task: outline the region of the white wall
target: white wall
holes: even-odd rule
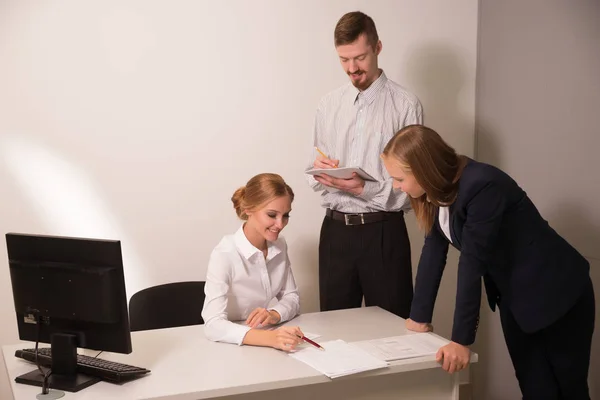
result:
[[[427,124],[439,130],[460,152],[473,154],[477,0],[333,1],[312,0],[294,1],[95,1],[31,2],[12,0],[0,4],[0,233],[11,231],[120,239],[123,245],[128,295],[150,285],[182,280],[204,279],[208,254],[221,237],[239,226],[229,200],[234,190],[258,172],[279,172],[297,192],[291,222],[285,232],[302,298],[302,312],[318,311],[317,253],[318,233],[323,214],[318,196],[308,189],[302,174],[310,150],[313,115],[320,96],[348,80],[337,61],[332,39],[334,25],[343,13],[359,9],[374,17],[384,46],[379,62],[390,78],[406,86],[422,99]],[[0,248],[0,345],[17,341],[5,246]],[[449,334],[454,299],[455,265],[450,263],[436,312],[436,327],[441,334]],[[409,220],[415,265],[422,241],[411,216]],[[0,370],[1,398],[8,397],[4,371]]]
[[[600,45],[600,2],[593,0],[566,1],[562,0],[508,0],[502,1],[480,0],[480,9],[477,93],[477,155],[480,160],[494,164],[506,171],[524,188],[548,222],[589,260],[596,294],[596,321],[600,321],[600,308],[597,303],[600,296],[600,208],[596,205],[600,194],[600,176],[598,172],[598,161],[600,114]],[[475,399],[498,400],[521,398],[520,393],[501,330],[498,313],[492,314],[486,305],[482,305],[482,316],[476,348],[483,356],[473,375]],[[592,398],[600,398],[600,330],[597,322],[593,342],[589,384]]]

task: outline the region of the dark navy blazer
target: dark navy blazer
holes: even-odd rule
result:
[[[492,166],[469,159],[460,178],[457,198],[449,208],[450,214],[449,226],[452,243],[461,253],[459,258],[457,291],[452,336],[452,341],[468,346],[474,342],[479,319],[481,296],[481,282],[483,278],[490,307],[494,310],[497,303],[508,309],[524,332],[532,333],[548,326],[560,318],[576,303],[589,279],[589,262],[550,227],[523,190],[507,174]],[[434,305],[446,261],[449,242],[439,226],[439,209],[435,219],[435,225],[426,237],[418,268],[410,318],[417,322],[431,322]]]

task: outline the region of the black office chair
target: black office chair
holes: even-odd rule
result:
[[[204,322],[201,316],[205,295],[204,291],[205,281],[191,281],[189,282],[179,282],[160,285],[144,289],[134,294],[131,298],[129,304],[130,330],[135,331],[149,330],[192,325],[203,324]]]

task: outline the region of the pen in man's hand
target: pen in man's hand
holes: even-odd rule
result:
[[[315,148],[324,158],[329,159],[329,157],[322,152],[319,148],[315,146]],[[334,165],[334,168],[337,168],[337,165]]]

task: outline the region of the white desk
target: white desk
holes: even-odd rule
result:
[[[371,400],[394,399],[458,399],[458,374],[450,375],[440,368],[433,356],[393,362],[389,368],[354,375],[331,380],[310,367],[275,349],[209,342],[204,336],[203,325],[132,333],[133,351],[130,355],[102,353],[101,358],[152,369],[151,375],[120,385],[100,382],[77,393],[66,393],[64,400],[74,399],[89,400],[120,398],[125,399],[166,399],[189,400],[216,398],[236,400],[281,399],[291,400],[346,399],[367,399]],[[377,307],[362,308],[301,315],[287,324],[300,326],[304,330],[322,335],[317,341],[340,339],[350,342],[405,334],[404,320]],[[41,388],[14,383],[14,378],[35,368],[33,364],[14,357],[15,350],[34,346],[26,341],[16,345],[2,346],[4,358],[15,400],[34,399]],[[472,362],[477,361],[477,355],[473,353]],[[86,351],[87,356],[97,353]]]

